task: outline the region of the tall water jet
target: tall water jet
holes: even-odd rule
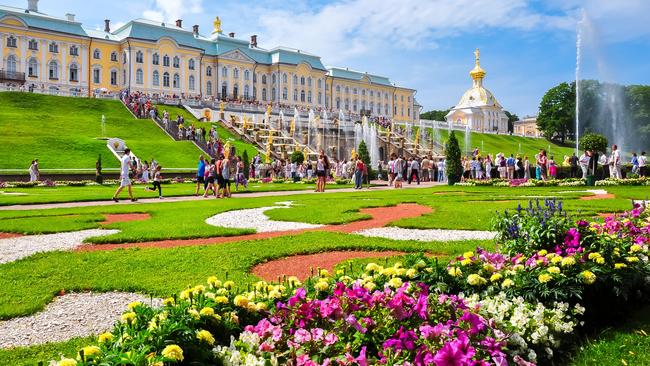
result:
[[[582,30],[585,23],[586,17],[586,13],[583,7],[582,11],[582,15],[581,19],[577,22],[576,41],[576,58],[575,81],[576,98],[575,105],[575,132],[576,156],[580,156],[579,149],[579,133],[580,101],[580,68],[582,53]]]
[[[294,112],[293,116],[295,123],[294,137],[297,141],[297,142],[301,144],[303,143],[302,132],[301,126],[300,115],[297,108],[295,106],[294,108]]]
[[[468,155],[471,150],[471,141],[470,128],[469,123],[466,124],[465,135],[465,141],[464,139],[465,144],[465,148]]]
[[[328,126],[328,118],[327,111],[323,110],[321,119],[322,129],[322,138],[321,145],[324,151],[328,154],[329,154],[330,150],[329,151],[329,146],[327,143],[326,127]]]
[[[284,126],[284,115],[282,110],[280,110],[279,115],[279,122],[278,131],[279,129],[282,133],[283,132]]]
[[[307,137],[307,145],[311,147],[312,139],[312,130],[314,123],[315,115],[312,108],[311,110],[310,108],[308,115]],[[314,149],[315,152],[318,149]]]

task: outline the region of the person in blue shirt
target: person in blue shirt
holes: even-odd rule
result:
[[[203,185],[203,189],[205,190],[207,184],[204,178],[206,166],[204,156],[200,154],[198,165],[196,183],[197,181],[195,196],[199,195],[201,185]]]
[[[516,161],[512,153],[509,158],[506,161],[507,171],[508,175],[508,179],[514,179],[514,177]]]

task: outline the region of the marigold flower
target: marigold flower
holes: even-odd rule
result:
[[[466,259],[464,259],[460,261],[461,265],[466,266],[472,263],[472,260],[468,258]]]
[[[137,307],[142,305],[142,302],[138,301],[133,301],[135,302],[132,302],[127,305],[128,309],[132,310],[136,308]]]
[[[596,280],[596,275],[590,271],[586,270],[586,271],[581,272],[581,277],[582,275],[583,281],[587,284],[593,284]]]
[[[214,309],[209,307],[205,307],[200,310],[200,315],[203,316],[211,317],[215,315]]]
[[[513,281],[510,279],[506,279],[501,283],[502,288],[507,288],[512,286],[513,284],[514,286],[514,281]]]
[[[98,337],[98,342],[101,343],[102,343],[114,340],[113,339],[113,337],[112,333],[107,332],[100,334]]]
[[[389,286],[396,289],[402,286],[403,285],[403,281],[398,277],[394,277],[396,278],[392,278],[388,283]]]
[[[628,256],[630,257],[626,257],[626,261],[630,263],[634,263],[639,261],[639,258],[634,256]]]
[[[548,253],[548,251],[543,249],[544,250],[541,250],[537,252],[538,256],[546,256]]]
[[[518,271],[524,270],[524,265],[520,264],[516,264],[518,265],[513,266],[513,270]]]
[[[547,268],[547,270],[548,272],[554,274],[558,274],[562,271],[556,266],[551,266]]]
[[[223,283],[223,287],[228,290],[232,289],[235,285],[236,284],[232,281],[227,281]]]
[[[566,257],[561,260],[561,265],[565,267],[568,266],[574,265],[576,262],[574,258],[572,257]]]
[[[234,305],[241,307],[245,307],[248,305],[249,301],[250,300],[246,297],[242,295],[236,295],[233,301]]]
[[[99,347],[95,346],[85,346],[87,347],[83,347],[81,351],[83,351],[84,357],[88,357],[93,358],[97,356],[101,355],[101,350]]]
[[[630,253],[634,253],[637,252],[642,251],[643,248],[639,245],[637,244],[633,244],[630,248]]]
[[[319,274],[319,276],[324,277],[326,277],[330,275],[329,271],[325,269],[320,269]]]
[[[183,354],[183,350],[177,345],[169,345],[164,348],[162,352],[162,356],[168,359],[176,361],[183,361],[184,357]]]
[[[189,309],[188,312],[189,316],[190,315],[197,320],[201,319],[200,318],[200,315],[198,311],[194,309]]]
[[[497,273],[493,274],[490,278],[491,283],[492,282],[496,282],[500,280],[502,277],[503,276],[499,273]]]
[[[262,302],[259,302],[255,304],[255,307],[257,311],[263,311],[268,309],[267,304]]]
[[[205,292],[205,286],[201,285],[198,285],[194,287],[192,291],[195,294],[200,294],[204,292]]]
[[[205,330],[201,330],[197,332],[197,339],[210,345],[214,345],[215,340],[213,336],[209,331]]]
[[[320,281],[320,280],[313,286],[319,291],[325,291],[329,288],[329,284],[325,281]]]
[[[624,263],[615,263],[614,268],[616,269],[620,269],[625,268],[628,266]]]
[[[291,276],[287,278],[287,283],[294,287],[299,286],[301,285],[301,281],[295,276]]]
[[[167,298],[163,300],[163,305],[168,306],[170,306],[174,304],[174,298],[170,297]]]
[[[551,259],[551,263],[556,264],[557,264],[561,262],[562,262],[563,258],[560,256],[556,256]]]
[[[63,358],[55,365],[60,366],[77,366],[77,361],[73,359],[67,358]]]
[[[122,313],[121,319],[123,322],[131,324],[129,323],[131,323],[135,320],[136,316],[137,315],[133,312],[127,312],[123,314]]]
[[[475,254],[471,251],[468,251],[463,254],[463,258],[468,259],[472,258],[474,255]]]
[[[207,278],[207,283],[214,288],[218,288],[221,287],[221,283],[216,276],[211,276]]]
[[[452,276],[453,277],[458,277],[462,275],[462,271],[460,268],[454,267],[452,267],[448,269],[448,274]]]
[[[490,264],[484,264],[483,266],[483,270],[487,271],[488,272],[494,272],[495,270],[494,266],[493,266]]]
[[[214,300],[216,303],[221,304],[227,304],[229,301],[227,297],[225,296],[216,296]]]
[[[376,288],[376,284],[373,282],[368,282],[363,285],[368,291],[372,291]]]
[[[538,281],[541,283],[545,283],[549,282],[552,278],[552,276],[546,273],[545,273],[538,275]]]
[[[470,285],[475,286],[482,285],[486,283],[487,282],[484,278],[477,274],[471,274],[467,277],[467,281]]]
[[[406,270],[406,276],[410,278],[414,278],[417,274],[417,270],[413,268]]]

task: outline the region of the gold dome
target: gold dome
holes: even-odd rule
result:
[[[475,66],[470,72],[470,76],[475,80],[483,79],[484,78],[486,74],[485,70],[481,68],[480,63],[480,52],[478,47],[474,53],[475,55]]]

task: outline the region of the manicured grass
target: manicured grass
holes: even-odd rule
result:
[[[6,350],[0,349],[0,365],[23,366],[33,366],[37,365],[39,361],[43,361],[46,366],[50,360],[59,360],[62,355],[68,356],[72,356],[76,354],[80,348],[95,343],[95,337],[88,337],[84,338],[74,338],[66,342],[56,343],[50,343],[28,347],[19,347]]]
[[[189,141],[175,142],[150,120],[136,120],[119,101],[51,96],[24,93],[2,92],[0,96],[0,128],[3,132],[0,138],[0,169],[22,169],[26,172],[33,158],[38,158],[40,169],[75,168],[94,168],[96,160],[101,153],[103,167],[110,168],[119,167],[119,162],[115,159],[106,146],[106,141],[97,138],[102,137],[101,120],[103,114],[106,118],[106,137],[121,137],[137,156],[143,160],[149,160],[153,157],[163,166],[171,168],[187,168],[195,166],[200,150]]]
[[[465,131],[455,131],[462,152],[472,151],[476,146],[480,149],[482,155],[489,154],[494,156],[500,152],[508,155],[515,154],[527,155],[530,159],[534,159],[534,155],[541,149],[547,150],[548,156],[554,155],[556,163],[561,163],[565,155],[569,156],[576,150],[569,146],[561,146],[550,142],[543,138],[535,138],[505,135],[488,134],[473,132],[470,133],[470,147],[465,146]],[[440,140],[443,144],[448,138],[448,130],[442,129],[437,131]]]

